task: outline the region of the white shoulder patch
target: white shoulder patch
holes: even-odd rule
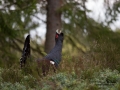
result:
[[[54,65],[56,63],[54,61],[50,61],[50,63]]]

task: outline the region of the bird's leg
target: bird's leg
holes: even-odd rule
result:
[[[56,69],[55,65],[53,65],[53,69],[54,73],[56,73]]]

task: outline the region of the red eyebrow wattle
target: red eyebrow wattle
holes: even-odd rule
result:
[[[56,35],[56,38],[58,38],[58,35]]]

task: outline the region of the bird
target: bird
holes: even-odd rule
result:
[[[62,54],[61,56],[63,43],[64,38],[64,34],[60,32],[61,33],[56,32],[55,37],[55,45],[51,51],[44,57],[42,59],[38,59],[37,61],[38,65],[38,67],[41,67],[42,68],[42,72],[43,76],[46,76],[48,74],[50,67],[52,67],[55,73],[56,71],[56,69],[61,61]]]
[[[21,58],[20,59],[20,65],[21,69],[23,67],[25,67],[26,61],[27,59],[30,55],[30,35],[28,34],[25,40],[23,49]]]

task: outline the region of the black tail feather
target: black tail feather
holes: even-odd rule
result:
[[[22,52],[22,56],[20,60],[20,65],[22,69],[23,65],[24,67],[26,63],[26,59],[30,56],[30,35],[28,35],[25,40],[24,47]]]

